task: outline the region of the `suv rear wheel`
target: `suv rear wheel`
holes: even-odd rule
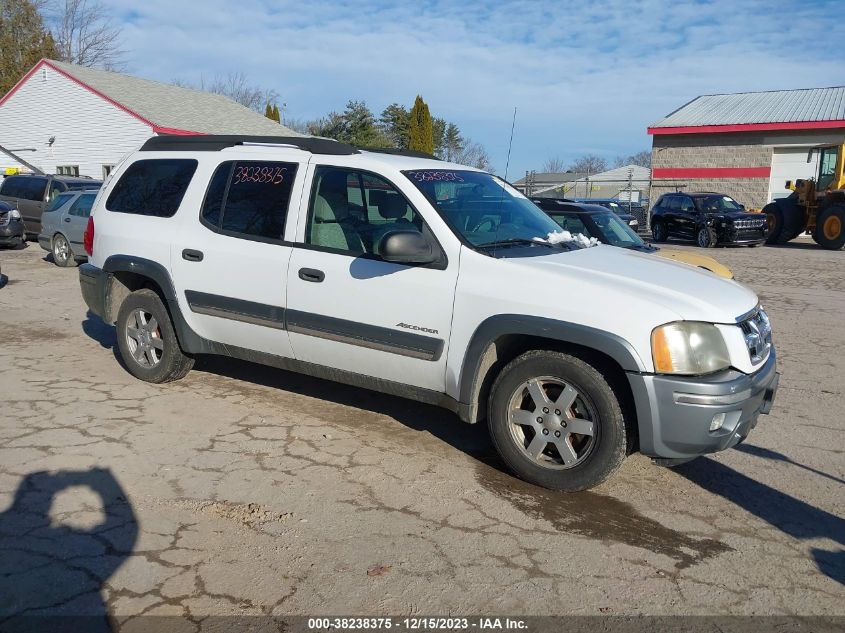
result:
[[[129,294],[121,305],[116,323],[118,347],[125,366],[130,373],[141,380],[154,383],[163,383],[184,377],[193,366],[194,359],[183,352],[180,347],[167,310],[158,295],[151,289],[142,289]]]
[[[519,356],[503,369],[493,386],[490,397],[488,423],[493,442],[505,463],[515,474],[532,483],[552,489],[578,491],[593,487],[604,481],[621,465],[626,453],[626,430],[618,399],[601,373],[582,359],[561,352],[533,351]]]

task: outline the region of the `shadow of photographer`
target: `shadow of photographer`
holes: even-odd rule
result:
[[[111,631],[106,608],[101,595],[102,586],[132,551],[138,535],[138,526],[134,512],[123,491],[111,472],[105,468],[82,471],[36,472],[26,476],[17,489],[12,505],[0,515],[0,629],[4,631],[33,630],[68,630]],[[100,499],[99,523],[90,527],[79,527],[57,522],[50,515],[56,495],[64,490],[74,494],[76,488],[86,488]],[[86,505],[83,512],[87,516],[97,509]]]

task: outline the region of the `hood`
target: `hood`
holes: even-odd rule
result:
[[[664,258],[684,263],[693,266],[706,269],[724,278],[733,279],[733,275],[729,268],[711,257],[690,251],[673,250],[664,248],[659,250],[657,255]]]
[[[759,303],[756,294],[737,282],[719,277],[708,271],[640,252],[604,245],[569,252],[553,253],[544,256],[508,259],[512,265],[524,268],[524,275],[548,277],[540,283],[554,283],[555,278],[572,278],[598,292],[619,294],[619,311],[624,314],[626,297],[656,304],[676,314],[678,319],[733,324],[737,317],[753,309]]]

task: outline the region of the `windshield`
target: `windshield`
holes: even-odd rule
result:
[[[440,212],[456,233],[471,245],[478,247],[509,242],[531,241],[535,238],[546,239],[548,234],[559,230],[559,226],[528,199],[500,178],[482,172],[449,170],[413,170],[403,172]]]
[[[604,243],[625,248],[641,248],[646,245],[641,238],[623,221],[613,213],[606,212],[602,213],[567,214],[551,212],[551,217],[560,227],[573,233],[581,233],[588,237],[594,237]]]
[[[729,196],[714,195],[705,197],[694,198],[697,207],[699,211],[707,212],[730,211],[738,211],[742,210],[742,206]]]

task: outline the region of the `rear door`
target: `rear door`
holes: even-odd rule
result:
[[[279,356],[292,357],[288,334],[284,328],[287,274],[292,248],[285,235],[292,237],[296,229],[296,211],[301,197],[306,168],[301,152],[279,148],[273,152],[273,160],[232,158],[204,164],[198,172],[183,208],[182,220],[174,233],[171,261],[178,302],[187,322],[198,335],[213,341]]]
[[[323,366],[440,392],[445,390],[446,356],[459,263],[456,257],[423,267],[386,262],[375,253],[380,238],[392,230],[418,230],[435,239],[421,216],[398,185],[379,175],[349,167],[323,166],[312,167],[311,197],[300,227],[288,275],[288,328],[295,358]]]
[[[78,257],[85,256],[83,241],[84,234],[94,201],[96,197],[96,193],[83,193],[77,197],[75,201],[66,207],[62,214],[61,222],[62,230],[69,242],[74,255]]]
[[[43,210],[47,192],[48,179],[43,177],[27,177],[25,180],[24,198],[19,201],[19,207],[28,233],[39,233],[41,229],[41,215]]]

